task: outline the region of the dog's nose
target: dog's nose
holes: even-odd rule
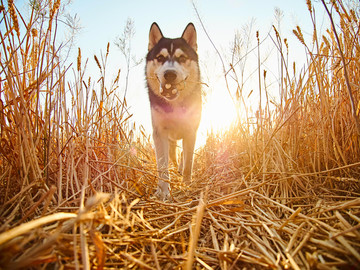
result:
[[[174,82],[176,80],[177,76],[176,72],[172,70],[167,70],[166,72],[165,70],[164,76],[165,80],[170,83]]]

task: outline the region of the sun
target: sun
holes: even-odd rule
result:
[[[215,133],[226,130],[236,119],[237,115],[235,106],[228,92],[225,88],[216,88],[218,89],[207,94],[204,104],[203,103],[202,117],[199,129],[198,131],[197,146],[201,146],[205,144],[207,135],[211,131],[215,132]]]

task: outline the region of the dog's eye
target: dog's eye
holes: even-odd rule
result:
[[[180,55],[182,56],[178,57],[178,62],[181,63],[185,63],[187,59],[188,58],[184,55]]]
[[[166,61],[165,60],[166,58],[162,55],[158,55],[156,58],[157,61],[162,63]]]

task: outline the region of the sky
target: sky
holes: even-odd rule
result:
[[[303,48],[291,31],[298,25],[302,27],[305,38],[311,40],[312,26],[309,14],[305,0],[193,0],[180,0],[176,1],[162,0],[151,1],[141,0],[128,1],[122,0],[73,0],[66,8],[64,12],[76,17],[81,28],[77,34],[67,62],[76,62],[78,48],[81,48],[82,58],[89,58],[86,75],[96,78],[100,76],[93,55],[99,56],[106,51],[107,42],[110,42],[110,58],[108,64],[108,77],[110,81],[116,77],[117,71],[121,69],[119,96],[124,89],[124,85],[126,70],[125,58],[114,44],[118,37],[122,35],[127,19],[134,21],[135,33],[132,39],[132,55],[138,60],[143,60],[141,64],[131,68],[127,96],[128,104],[133,115],[133,121],[144,126],[146,131],[151,134],[150,111],[144,74],[145,64],[144,59],[147,53],[149,30],[152,23],[157,22],[166,37],[175,38],[180,36],[188,23],[193,22],[197,30],[199,60],[203,82],[207,84],[203,89],[207,94],[204,106],[202,123],[200,127],[200,137],[205,137],[209,128],[226,128],[234,118],[236,113],[226,87],[220,59],[216,53],[202,26],[194,8],[193,3],[196,7],[202,22],[212,41],[223,58],[226,68],[229,68],[231,49],[236,32],[244,40],[249,32],[249,24],[253,26],[250,34],[251,48],[256,46],[256,31],[259,31],[260,40],[265,39],[261,47],[262,70],[266,69],[269,74],[274,74],[273,78],[269,77],[269,85],[276,85],[278,55],[270,38],[265,38],[272,30],[272,24],[278,25],[275,16],[275,9],[280,9],[283,15],[281,21],[279,30],[283,38],[287,38],[289,43],[291,59],[301,66],[307,60]],[[244,70],[244,77],[248,78],[257,70],[257,55],[255,49],[250,55]],[[245,84],[244,94],[249,94],[253,89],[255,94],[258,82],[250,77]],[[318,18],[323,18],[324,10],[318,1],[312,1],[316,8]],[[231,83],[230,90],[234,92],[237,87]],[[325,20],[319,19],[319,23],[322,28]],[[19,0],[16,2],[24,4],[28,1]]]

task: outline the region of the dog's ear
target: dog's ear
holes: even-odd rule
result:
[[[154,22],[151,27],[150,29],[149,36],[149,41],[148,50],[150,51],[159,41],[163,36],[163,35],[158,25]]]
[[[197,50],[197,37],[195,28],[193,24],[191,23],[189,23],[185,29],[182,35],[182,37],[196,52]]]

